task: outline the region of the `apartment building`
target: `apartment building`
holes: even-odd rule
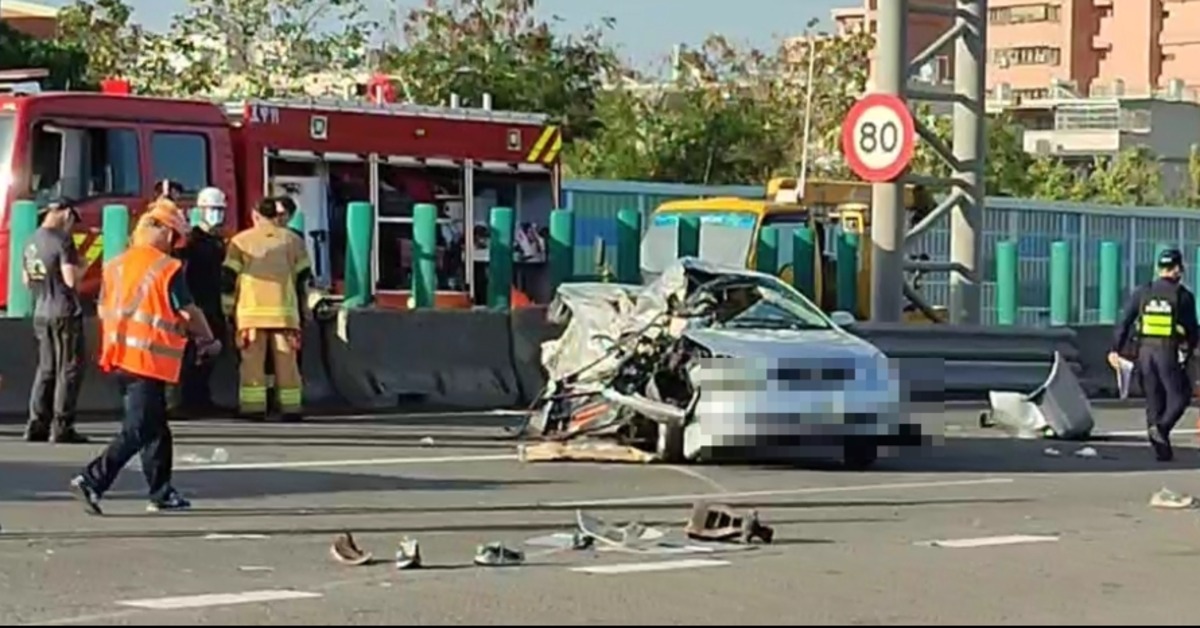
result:
[[[54,36],[57,29],[57,21],[58,9],[54,7],[17,0],[0,0],[0,21],[19,31],[34,37],[46,39]]]
[[[1049,98],[1053,83],[1069,88],[1077,94],[1087,95],[1096,83],[1108,85],[1120,80],[1128,90],[1145,93],[1171,88],[1200,93],[1200,32],[1200,0],[989,0],[988,5],[987,85],[990,91],[1006,86],[1016,100]],[[909,55],[924,49],[950,26],[950,18],[915,14],[909,18]],[[866,28],[874,30],[878,0],[862,0],[861,7],[835,10],[832,17],[840,32]],[[948,50],[935,70],[940,74],[952,73],[952,50]],[[925,4],[955,5],[955,0],[920,0]]]

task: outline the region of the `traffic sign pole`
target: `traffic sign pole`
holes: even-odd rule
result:
[[[875,85],[881,91],[867,95],[852,107],[843,124],[842,135],[843,153],[852,171],[863,179],[873,183],[871,215],[871,320],[883,322],[899,322],[903,316],[904,246],[907,225],[901,178],[910,165],[915,149],[915,122],[903,97],[903,83],[881,80],[888,75],[888,69],[880,66]],[[880,37],[884,37],[885,13],[895,9],[886,2],[880,5]]]

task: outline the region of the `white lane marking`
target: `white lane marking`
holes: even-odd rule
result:
[[[1146,430],[1125,430],[1102,432],[1099,436],[1134,437],[1144,437],[1147,435]],[[1177,429],[1171,431],[1172,435],[1180,434],[1185,435],[1193,435],[1200,434],[1200,429],[1192,428]]]
[[[120,605],[150,610],[175,610],[254,603],[289,600],[320,598],[322,594],[309,592],[286,590],[263,590],[224,594],[215,594],[123,601],[116,603]]]
[[[634,505],[681,502],[688,503],[700,500],[726,500],[744,498],[848,492],[897,490],[1009,484],[1016,480],[1009,478],[985,478],[972,480],[912,483],[894,483],[788,489],[697,494],[685,494],[642,497],[553,502],[544,502],[543,506],[561,508],[577,508],[616,505]]]
[[[633,573],[645,573],[687,569],[715,567],[729,565],[729,561],[698,559],[683,560],[616,564],[585,567],[570,568],[571,572],[599,575],[611,575]]]
[[[224,471],[343,467],[366,466],[380,466],[414,464],[435,464],[498,461],[515,461],[519,458],[514,454],[498,454],[492,455],[390,458],[331,460],[286,461],[251,463],[209,464],[174,467],[174,471]]]
[[[269,539],[269,536],[264,534],[232,534],[212,533],[203,537],[203,540],[260,540]]]
[[[1059,542],[1059,536],[1031,535],[1010,535],[1002,536],[930,541],[919,544],[933,547],[948,548],[972,548],[1033,543]]]

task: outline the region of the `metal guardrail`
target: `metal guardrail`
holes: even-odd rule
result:
[[[861,323],[850,328],[851,332],[869,341],[891,358],[910,394],[917,398],[983,399],[991,389],[1029,393],[1038,388],[1050,374],[1056,352],[1061,353],[1077,376],[1082,376],[1083,370],[1075,332],[1070,329],[1005,328],[977,326],[888,324]]]

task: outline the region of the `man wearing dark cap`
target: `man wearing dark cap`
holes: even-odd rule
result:
[[[77,291],[84,270],[71,234],[73,226],[80,217],[69,201],[60,199],[51,202],[40,210],[41,226],[31,237],[24,250],[22,279],[34,298],[33,324],[38,344],[38,364],[30,397],[30,413],[24,439],[31,442],[86,443],[87,439],[75,431],[76,405],[81,383],[84,342],[82,314]]]
[[[1108,357],[1110,363],[1116,365],[1119,352],[1129,341],[1137,322],[1137,365],[1146,399],[1148,437],[1158,460],[1164,462],[1172,460],[1173,452],[1170,442],[1170,433],[1190,404],[1193,386],[1188,375],[1187,364],[1200,342],[1200,326],[1197,321],[1195,296],[1182,284],[1183,256],[1179,250],[1169,249],[1162,252],[1157,260],[1158,278],[1136,290],[1125,304],[1117,325],[1113,348]]]

